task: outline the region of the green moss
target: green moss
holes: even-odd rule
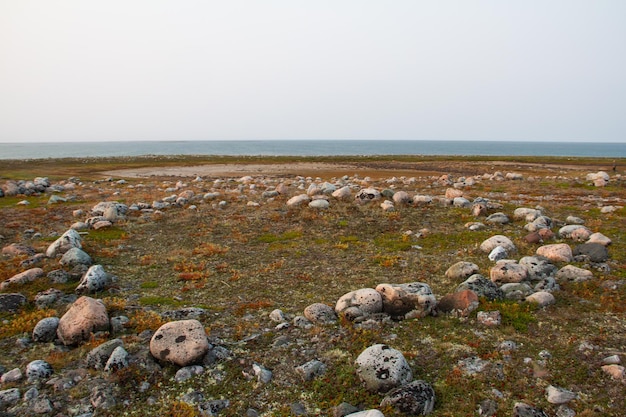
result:
[[[140,298],[139,301],[140,304],[146,306],[172,306],[177,307],[183,305],[184,303],[175,299],[170,297],[154,296],[146,296]]]
[[[154,281],[146,281],[148,282],[143,282],[140,286],[140,288],[145,289],[152,289],[157,288],[159,287],[159,283]]]
[[[267,233],[262,235],[257,238],[258,241],[264,243],[268,243],[283,242],[296,239],[302,237],[302,232],[297,230],[293,230],[291,231],[287,231],[279,235],[276,235],[271,233]]]

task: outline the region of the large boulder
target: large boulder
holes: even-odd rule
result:
[[[71,268],[80,265],[90,266],[92,264],[92,260],[90,256],[80,248],[75,247],[70,249],[61,257],[60,264],[67,267]]]
[[[204,328],[198,320],[192,319],[166,323],[157,330],[150,341],[150,352],[158,360],[175,364],[182,367],[190,365],[201,361],[210,349],[210,345]]]
[[[501,260],[496,263],[496,265],[490,269],[490,278],[493,282],[501,284],[506,283],[518,283],[528,279],[529,277],[528,269],[523,265],[519,264],[513,260]]]
[[[531,281],[540,281],[545,279],[554,277],[558,269],[557,267],[550,262],[547,258],[536,256],[527,256],[520,259],[519,264],[525,267],[528,271],[528,276]]]
[[[570,246],[564,243],[558,244],[553,244],[541,246],[536,250],[536,254],[543,257],[547,258],[551,261],[556,262],[573,262],[573,254]]]
[[[412,380],[412,372],[408,363],[401,352],[384,344],[376,344],[365,349],[357,358],[355,364],[357,368],[356,371],[358,376],[369,391],[384,393],[408,383]]]
[[[101,265],[92,265],[87,271],[82,278],[79,284],[75,290],[77,294],[94,293],[103,290],[111,281],[111,277],[106,273]]]
[[[55,340],[57,336],[57,331],[60,319],[56,317],[49,317],[43,319],[38,322],[33,330],[32,335],[33,341],[38,342],[51,342]]]
[[[6,280],[0,284],[0,289],[4,290],[11,286],[27,284],[35,280],[44,276],[44,271],[40,268],[33,268],[18,274]]]
[[[65,233],[49,246],[46,252],[46,256],[53,258],[57,256],[61,255],[65,253],[70,249],[74,247],[81,249],[82,247],[81,241],[81,237],[77,231],[73,229],[68,229]]]
[[[585,260],[596,263],[599,263],[607,261],[609,257],[608,251],[606,247],[600,243],[585,243],[575,247],[572,254],[576,257],[580,257]]]
[[[105,306],[101,300],[98,300],[85,296],[80,297],[60,319],[57,334],[60,340],[66,345],[76,345],[90,339],[92,334],[98,331],[105,331],[109,329],[109,318]]]
[[[376,287],[376,291],[380,294],[382,301],[382,310],[393,317],[398,318],[405,318],[424,317],[430,314],[436,305],[436,299],[431,289],[427,284],[418,282],[403,284],[380,284]]]

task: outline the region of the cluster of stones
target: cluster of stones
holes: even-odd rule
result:
[[[474,263],[460,261],[446,271],[446,278],[459,283],[456,291],[437,300],[427,283],[383,284],[350,292],[339,298],[334,308],[322,303],[312,304],[292,320],[295,326],[303,328],[337,322],[340,316],[357,323],[365,323],[369,320],[408,319],[446,313],[467,316],[478,307],[480,299],[507,299],[537,303],[544,307],[554,303],[554,294],[562,280],[582,281],[594,278],[592,271],[565,264],[576,260],[598,265],[606,261],[610,239],[585,227],[582,219],[568,218],[556,235],[550,230],[557,224],[538,209],[518,208],[513,215],[514,220],[526,220],[527,243],[539,244],[557,237],[578,243],[574,250],[566,242],[538,246],[535,256],[511,259],[518,249],[507,236],[497,235],[484,241],[479,247],[494,263],[486,279]],[[109,317],[103,302],[85,295],[103,291],[115,279],[100,265],[93,265],[90,256],[82,250],[80,232],[109,226],[133,212],[152,214],[171,207],[195,208],[195,202],[216,201],[215,208],[228,205],[220,191],[196,194],[180,182],[165,190],[172,195],[150,203],[136,203],[129,206],[116,202],[102,202],[93,207],[85,221],[76,222],[42,254],[27,246],[16,244],[5,246],[1,253],[12,256],[28,255],[25,266],[33,266],[45,258],[58,258],[63,269],[46,272],[40,268],[30,268],[1,283],[0,289],[7,290],[46,276],[55,283],[74,278],[80,280],[72,297],[51,288],[37,295],[34,300],[39,308],[72,303],[63,317],[48,317],[37,323],[32,332],[32,341],[39,343],[56,342],[70,349],[87,342],[98,332],[120,333],[128,320],[126,316]],[[205,312],[199,308],[163,313],[170,321],[153,333],[144,334],[151,360],[145,360],[145,350],[129,355],[121,338],[114,338],[92,350],[85,359],[85,366],[111,374],[136,362],[154,368],[167,363],[177,366],[176,380],[180,382],[210,370],[216,361],[230,357],[230,352],[216,341],[211,341],[198,318]],[[445,175],[433,180],[437,185],[449,186],[444,197],[413,195],[392,189],[396,183],[411,184],[416,179],[394,178],[388,181],[390,188],[381,190],[368,186],[369,178],[357,181],[346,176],[332,183],[299,177],[294,185],[305,192],[287,199],[288,207],[308,206],[317,210],[330,207],[330,198],[364,204],[375,202],[385,211],[393,211],[396,205],[424,206],[438,202],[447,206],[467,208],[478,218],[503,207],[482,197],[469,202],[461,189],[482,180],[505,181],[522,180],[520,174],[497,174],[454,179]],[[387,345],[377,344],[364,350],[355,361],[355,371],[367,390],[384,394],[380,407],[390,406],[407,415],[425,415],[433,411],[436,393],[428,382],[413,378],[413,371],[401,352]],[[37,178],[33,181],[7,182],[0,195],[55,193],[50,203],[68,201],[55,195],[80,185],[79,180],[69,180],[65,184],[53,185],[45,178]],[[29,384],[52,379],[59,387],[72,387],[86,376],[79,373],[54,379],[52,366],[42,360],[35,360],[26,365],[25,372]],[[36,386],[23,393],[17,388],[0,391],[0,409],[14,405],[22,398],[28,398],[33,405],[29,411],[41,414],[52,412],[53,405],[47,398],[39,396]],[[246,190],[268,201],[290,193],[289,187],[282,182],[261,192],[251,176],[236,180],[236,191],[226,190],[227,181],[215,180],[212,187],[242,194]],[[99,385],[92,388],[91,408],[109,408],[116,404],[112,389]],[[327,365],[317,359],[297,366],[296,371],[306,382],[327,372]],[[188,400],[209,413],[228,407],[228,400],[205,401],[200,392],[190,393]],[[18,293],[0,293],[0,309],[13,312],[26,303],[26,297]],[[561,388],[550,386],[546,394],[549,402],[562,405],[576,398],[576,394]],[[617,356],[603,359],[602,369],[614,378],[624,380],[624,370]],[[253,364],[250,376],[265,384],[272,380],[272,372],[259,364]],[[360,411],[345,403],[342,414],[357,417],[383,415],[377,410]],[[19,367],[2,373],[1,383],[15,383],[25,378]],[[543,415],[541,411],[521,402],[515,405],[514,416]],[[478,321],[487,326],[500,324],[498,312],[478,312]],[[506,213],[496,212],[486,217],[485,223],[505,224],[510,221]],[[607,185],[609,177],[599,174],[586,178],[597,186]],[[273,311],[270,317],[284,327],[288,324],[283,312]],[[467,227],[476,231],[482,224],[474,222]],[[86,214],[78,209],[74,214],[77,218]],[[259,206],[250,200],[248,206]],[[114,184],[124,185],[123,179]]]

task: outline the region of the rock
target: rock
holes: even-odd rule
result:
[[[476,293],[478,297],[485,297],[486,299],[491,301],[504,298],[504,294],[495,283],[479,274],[474,274],[457,287],[456,291],[471,290]]]
[[[523,208],[517,208],[514,210],[513,217],[516,220],[525,220],[530,222],[534,221],[538,217],[542,215],[542,211],[535,209],[521,207]]]
[[[608,261],[609,256],[607,248],[603,245],[599,243],[585,243],[575,247],[573,251],[573,257],[583,257],[583,259],[596,263],[600,263]]]
[[[479,268],[475,263],[461,261],[456,263],[447,269],[445,273],[445,276],[450,279],[455,281],[460,280],[465,280],[471,276],[479,272]]]
[[[270,320],[277,323],[283,323],[287,321],[287,319],[281,309],[274,309],[269,315]]]
[[[383,344],[376,344],[365,349],[357,358],[355,364],[357,368],[356,373],[369,391],[384,393],[408,383],[412,380],[412,372],[406,360],[401,352]]]
[[[388,200],[384,200],[380,205],[380,206],[384,212],[390,212],[395,211],[395,207],[393,202]]]
[[[477,321],[481,324],[489,327],[493,327],[501,325],[502,320],[500,311],[479,311],[477,314]]]
[[[571,216],[567,216],[565,222],[570,225],[584,225],[585,221],[581,218],[573,216],[569,215]]]
[[[209,351],[210,346],[203,325],[198,321],[194,319],[166,323],[157,330],[150,341],[150,351],[153,356],[159,360],[173,363],[180,366],[185,366],[190,365],[201,360],[204,355]]]
[[[471,206],[471,202],[467,199],[463,197],[455,197],[452,201],[452,205],[455,207],[463,208],[467,208]]]
[[[513,417],[548,417],[548,415],[542,410],[538,408],[533,407],[524,403],[519,402],[515,403],[513,411]]]
[[[528,273],[528,278],[532,281],[538,281],[543,280],[547,278],[553,278],[556,274],[558,268],[550,262],[547,258],[536,256],[527,256],[520,259],[519,264],[523,266],[527,269]]]
[[[603,365],[601,368],[606,374],[617,380],[624,381],[626,380],[626,371],[624,367],[616,364],[611,364],[607,365]]]
[[[344,402],[337,406],[332,408],[332,417],[343,417],[359,412],[358,408],[355,407],[348,403]]]
[[[59,290],[53,288],[49,288],[49,289],[39,293],[35,297],[35,303],[39,309],[44,309],[52,307],[56,304],[60,302],[64,296],[63,292]]]
[[[463,290],[444,296],[437,305],[437,310],[444,313],[454,313],[464,317],[466,317],[479,306],[479,301],[478,296],[472,290]]]
[[[29,363],[26,368],[26,373],[29,384],[49,377],[53,372],[52,366],[45,361],[41,360],[36,360]]]
[[[422,206],[429,205],[433,202],[433,198],[432,196],[424,195],[415,195],[413,198],[413,203],[417,206]]]
[[[417,380],[410,383],[390,391],[381,402],[380,407],[392,407],[399,412],[408,415],[416,416],[421,415],[427,415],[432,412],[435,404],[435,392],[430,384],[422,380]]]
[[[269,383],[272,379],[273,375],[271,371],[262,366],[257,364],[253,364],[253,372],[257,379],[261,384],[265,384]]]
[[[591,271],[573,266],[574,265],[566,265],[557,272],[555,276],[557,280],[564,281],[581,282],[589,280],[593,278],[593,274]]]
[[[108,228],[112,226],[112,224],[110,221],[102,220],[103,221],[98,221],[92,224],[91,226],[94,230],[98,230]]]
[[[374,409],[369,409],[367,410],[361,411],[349,414],[344,417],[385,417],[383,413],[378,410]]]
[[[473,376],[477,374],[481,373],[486,370],[490,363],[489,361],[481,359],[481,358],[476,356],[472,356],[458,361],[456,369],[457,369],[465,375],[469,376]]]
[[[360,317],[382,312],[383,308],[383,301],[381,295],[376,290],[369,288],[364,288],[344,294],[337,302],[335,308],[335,312],[339,315],[344,314],[349,320],[354,320]]]
[[[289,207],[296,207],[308,202],[312,200],[311,199],[307,194],[302,194],[293,197],[288,200],[286,204]]]
[[[114,349],[105,365],[104,370],[106,372],[112,372],[117,371],[128,366],[128,361],[129,353],[121,346],[119,346]]]
[[[541,307],[545,307],[551,305],[555,303],[555,297],[551,293],[544,291],[539,291],[541,292],[536,292],[526,297],[526,301],[532,303],[536,303]]]
[[[27,300],[25,296],[19,293],[4,293],[0,295],[0,312],[14,312],[16,311],[25,304],[26,304]]]
[[[18,274],[6,280],[0,284],[0,289],[4,290],[11,286],[22,285],[32,282],[41,277],[44,276],[44,271],[40,268],[32,268],[28,270]]]
[[[29,246],[17,243],[13,243],[9,245],[2,248],[2,254],[15,257],[16,256],[32,256],[37,253],[35,249]]]
[[[411,200],[411,199],[408,193],[404,191],[398,191],[394,193],[392,198],[394,203],[400,205],[408,204]]]
[[[339,200],[349,200],[351,197],[351,191],[349,186],[345,186],[339,189],[338,189],[331,194],[332,196],[333,197]]]
[[[3,384],[14,383],[19,381],[22,380],[23,376],[22,372],[19,368],[15,368],[3,374],[0,378],[0,382]]]
[[[82,247],[81,241],[82,239],[76,230],[72,229],[68,229],[65,233],[49,246],[46,252],[46,255],[51,258],[56,257],[65,253],[70,249],[74,247],[81,249]]]
[[[487,217],[485,220],[486,223],[494,224],[498,224],[502,225],[507,224],[511,221],[510,220],[506,214],[499,212],[498,213],[494,213]]]
[[[509,253],[514,253],[516,250],[516,248],[512,241],[507,237],[502,235],[496,235],[487,239],[481,243],[480,248],[482,252],[486,253],[490,253],[495,247],[500,246],[504,247]]]
[[[373,188],[366,188],[361,190],[356,194],[355,199],[358,202],[366,203],[367,202],[381,199],[381,193],[377,190]]]
[[[9,389],[0,391],[0,410],[4,410],[9,406],[16,404],[20,400],[21,396],[20,391],[18,388]],[[7,416],[10,414],[6,414]]]
[[[31,408],[33,413],[38,414],[45,414],[49,413],[54,410],[53,409],[52,404],[50,400],[46,398],[38,398],[33,400]]]
[[[91,405],[96,409],[102,409],[106,410],[115,407],[116,403],[115,395],[113,391],[112,387],[103,385],[97,385],[93,387],[91,392],[90,399]]]
[[[92,264],[92,260],[90,256],[85,252],[81,249],[77,248],[71,248],[61,257],[60,264],[71,268],[77,265],[84,265],[89,266]]]
[[[431,314],[436,305],[436,299],[431,289],[427,284],[418,282],[403,284],[379,284],[375,290],[379,293],[382,300],[382,311],[396,318],[400,317],[407,318],[424,317]]]
[[[531,244],[536,244],[544,242],[541,236],[538,232],[532,232],[524,237],[523,239],[526,243]]]
[[[497,261],[508,258],[508,253],[505,248],[501,246],[497,246],[489,253],[488,258],[489,260],[493,261]]]
[[[615,354],[604,358],[602,361],[603,364],[617,364],[621,363],[621,360],[619,356]]]
[[[110,328],[111,334],[115,334],[122,333],[124,330],[126,324],[130,322],[130,319],[126,316],[116,316],[118,317],[114,317],[110,318]]]
[[[75,291],[77,294],[94,293],[102,290],[106,288],[106,286],[110,284],[111,280],[110,276],[106,273],[101,265],[92,265],[88,270],[82,278],[80,282]]]
[[[175,382],[181,383],[192,378],[192,377],[203,374],[205,370],[203,366],[197,365],[193,365],[191,366],[186,366],[181,368],[176,372],[175,377]]]
[[[202,308],[194,307],[188,307],[184,308],[175,310],[169,310],[161,313],[161,317],[167,320],[174,321],[192,319],[197,319],[208,314],[207,310]]]
[[[112,339],[102,344],[91,350],[88,354],[86,358],[87,367],[96,369],[97,370],[104,368],[111,355],[115,349],[124,345],[123,341],[120,339]]]
[[[573,400],[577,398],[577,394],[571,391],[561,388],[549,385],[546,390],[547,401],[552,404],[563,404]]]
[[[510,172],[506,174],[505,177],[507,180],[518,181],[523,180],[523,175],[519,173],[510,173]]]
[[[127,205],[120,203],[116,201],[111,201],[107,202],[101,202],[92,207],[91,212],[92,216],[102,216],[106,220],[114,222],[120,219],[123,219],[125,214],[127,213],[129,209]]]
[[[485,399],[479,403],[479,406],[477,412],[479,416],[486,416],[491,417],[496,415],[497,413],[498,405],[497,407],[497,402],[491,399]]]
[[[311,208],[318,209],[328,209],[330,205],[328,201],[324,199],[318,198],[319,199],[315,199],[307,205]]]
[[[452,188],[447,188],[445,192],[445,198],[449,200],[454,200],[455,198],[462,197],[463,195],[463,191],[458,189]]]
[[[337,316],[334,310],[329,306],[325,304],[319,303],[315,303],[308,306],[304,309],[304,315],[309,321],[313,323],[324,324],[328,324],[333,323],[337,321]]]
[[[33,328],[32,337],[33,341],[38,342],[51,342],[55,340],[57,336],[57,330],[59,323],[59,318],[55,317],[49,317],[41,320],[36,324],[34,330]]]
[[[323,375],[326,371],[326,365],[322,362],[318,360],[313,360],[306,363],[295,368],[296,372],[301,376],[304,381],[312,381],[315,377]]]
[[[496,263],[496,265],[490,269],[490,279],[495,283],[503,284],[506,283],[518,283],[529,279],[529,274],[526,266],[518,264],[515,260],[501,260]]]
[[[61,318],[58,326],[57,335],[64,345],[75,345],[90,339],[92,333],[99,331],[105,331],[109,329],[109,318],[106,311],[106,308],[101,300],[97,300],[86,296],[82,296],[77,300]]]
[[[560,244],[553,244],[541,246],[535,251],[537,255],[545,257],[554,262],[564,262],[568,263],[573,261],[573,254],[571,249],[568,244],[562,243]]]
[[[612,243],[611,239],[601,233],[597,232],[590,235],[588,241],[585,243],[598,243],[608,247]]]
[[[501,286],[500,289],[504,294],[504,298],[508,300],[515,300],[519,301],[523,300],[528,296],[533,293],[533,289],[526,283],[508,283]]]
[[[471,211],[473,216],[475,217],[486,216],[488,211],[488,208],[486,204],[480,203],[473,203],[471,207]]]

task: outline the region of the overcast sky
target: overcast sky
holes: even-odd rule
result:
[[[225,1],[157,0],[91,1],[79,0],[0,0],[0,142],[63,141],[275,139],[354,139],[626,141],[626,0],[419,1],[323,0],[229,0]]]

